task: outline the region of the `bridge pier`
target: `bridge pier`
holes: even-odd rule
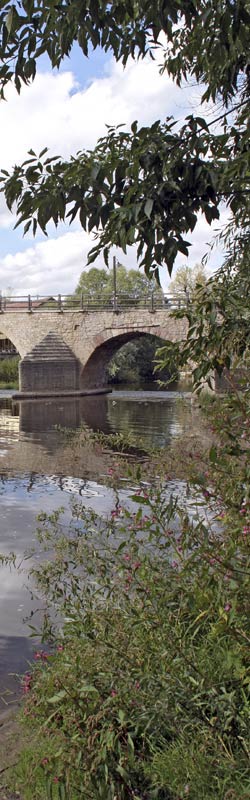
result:
[[[84,394],[104,392],[104,388],[97,387],[93,388],[80,386],[81,364],[69,346],[58,335],[51,331],[38,345],[19,362],[19,392],[12,395],[15,399],[19,398],[36,397],[74,396]]]

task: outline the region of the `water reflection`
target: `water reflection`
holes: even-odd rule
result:
[[[15,404],[14,408],[15,413],[19,413],[19,423],[20,433],[29,435],[34,438],[37,433],[42,434],[54,431],[57,427],[66,428],[74,430],[79,428],[82,423],[95,430],[102,429],[109,429],[107,419],[108,395],[99,395],[92,397],[60,398],[48,400],[23,401]]]
[[[192,416],[192,407],[189,393],[181,394],[177,392],[113,391],[112,394],[77,398],[23,401],[13,403],[10,398],[0,398],[0,457],[3,443],[9,444],[18,439],[42,444],[47,453],[53,451],[63,443],[58,429],[78,430],[82,424],[95,431],[100,430],[106,433],[117,432],[138,436],[151,446],[165,446],[171,439],[182,435],[184,431],[190,428],[190,420]]]
[[[100,447],[82,441],[79,432],[80,425],[84,425],[95,431],[131,433],[140,438],[146,445],[161,446],[169,444],[173,439],[182,437],[185,432],[196,431],[200,425],[199,414],[187,393],[182,400],[178,392],[160,392],[119,390],[107,395],[65,399],[26,401],[12,403],[11,397],[0,397],[0,553],[18,552],[20,559],[27,548],[35,544],[36,517],[40,510],[49,513],[63,505],[65,509],[65,519],[69,518],[71,497],[81,499],[84,505],[101,513],[108,513],[113,506],[114,500],[111,490],[106,486],[109,455],[103,453]],[[1,568],[0,587],[0,689],[7,685],[13,687],[13,679],[7,678],[7,672],[14,672],[24,669],[33,647],[26,637],[27,631],[22,618],[33,609],[31,599],[24,587],[27,575],[16,573],[5,565]],[[76,432],[72,438],[67,438],[61,429],[68,428]]]

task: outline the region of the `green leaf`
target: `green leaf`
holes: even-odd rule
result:
[[[10,34],[12,28],[14,13],[14,6],[12,5],[9,10],[7,15],[5,19],[5,23],[8,33]]]
[[[218,455],[216,446],[212,445],[209,452],[209,459],[211,462],[212,463],[216,463],[217,459],[218,459]]]
[[[59,703],[67,696],[67,692],[65,690],[61,690],[55,695],[48,699],[48,703],[51,704],[55,704]]]
[[[145,204],[144,209],[145,213],[149,220],[151,218],[152,208],[153,210],[154,201],[150,198],[148,198]]]
[[[150,500],[142,495],[137,494],[139,495],[134,494],[129,498],[138,504],[142,505],[146,505],[149,506],[150,504]]]

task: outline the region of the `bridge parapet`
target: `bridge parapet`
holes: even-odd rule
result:
[[[174,310],[187,306],[189,301],[187,295],[181,294],[163,294],[154,291],[149,294],[141,295],[135,295],[124,293],[114,293],[107,295],[104,294],[91,296],[90,294],[82,293],[78,295],[36,296],[29,295],[25,296],[5,297],[0,295],[0,313],[19,313],[22,311],[29,313],[39,312],[40,313],[53,310],[61,313],[70,311],[97,312],[101,312],[105,310],[112,310],[117,313],[121,313],[132,308],[137,309],[147,309],[151,312],[168,309]]]

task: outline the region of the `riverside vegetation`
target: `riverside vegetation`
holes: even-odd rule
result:
[[[47,600],[43,631],[44,643],[37,651],[35,663],[24,677],[21,719],[27,742],[9,779],[9,785],[19,790],[24,800],[76,800],[81,797],[91,800],[186,800],[247,800],[250,793],[249,764],[249,691],[250,687],[249,654],[249,568],[250,505],[249,412],[250,390],[218,399],[202,401],[204,413],[213,429],[213,442],[202,461],[188,458],[189,489],[183,501],[168,494],[167,454],[151,467],[130,466],[130,475],[137,487],[131,493],[132,506],[121,505],[119,498],[120,477],[124,468],[124,460],[114,456],[114,465],[109,471],[109,481],[114,490],[114,507],[109,519],[94,514],[78,504],[73,505],[70,525],[66,529],[62,512],[40,516],[37,535],[45,559],[31,571],[39,590]]]
[[[6,389],[18,388],[18,370],[19,356],[11,358],[6,358],[0,361],[0,389]]]

